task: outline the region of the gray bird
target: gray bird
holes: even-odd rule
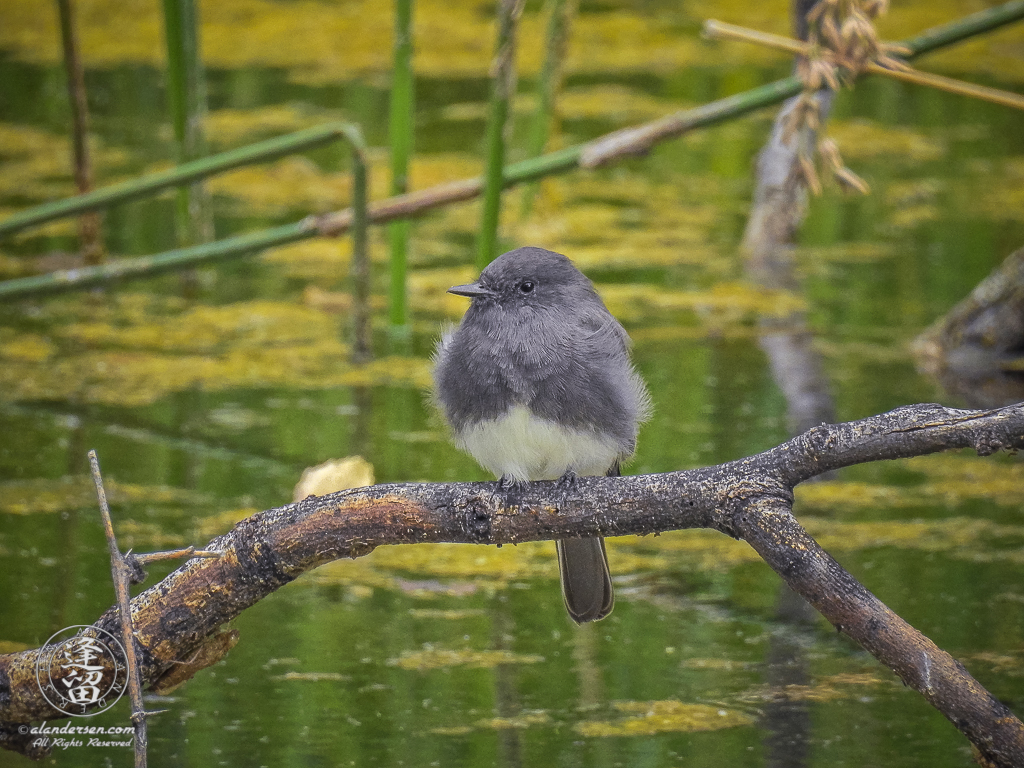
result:
[[[435,354],[435,398],[453,432],[455,443],[508,487],[536,480],[558,480],[570,484],[577,475],[619,475],[621,463],[634,453],[639,425],[648,418],[649,400],[646,387],[629,360],[629,336],[604,305],[591,283],[565,256],[538,247],[524,247],[501,255],[485,269],[476,283],[452,287],[448,292],[473,299],[460,325],[442,337]],[[611,613],[614,599],[603,538],[564,539],[556,543],[565,605],[575,623],[599,620]]]

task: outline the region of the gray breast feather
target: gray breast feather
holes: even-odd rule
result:
[[[622,459],[633,453],[639,424],[646,419],[650,409],[646,388],[629,361],[627,333],[594,294],[595,303],[586,303],[571,322],[547,322],[542,308],[530,313],[519,312],[514,323],[497,307],[483,308],[471,307],[467,314],[479,311],[476,323],[465,323],[442,339],[436,357],[437,391],[447,395],[438,402],[457,435],[473,424],[505,415],[513,405],[524,405],[537,417],[578,431],[613,438]]]

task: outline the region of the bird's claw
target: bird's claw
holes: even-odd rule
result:
[[[570,470],[562,475],[557,481],[556,486],[559,490],[566,492],[572,491],[575,487],[578,477],[578,476],[574,471]]]
[[[505,474],[500,477],[498,483],[500,489],[504,491],[512,490],[520,485],[512,474]]]

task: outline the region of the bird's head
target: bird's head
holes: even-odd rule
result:
[[[474,306],[498,306],[503,308],[530,307],[541,309],[547,307],[564,306],[569,302],[594,300],[596,296],[590,280],[577,269],[566,256],[537,247],[523,247],[503,254],[487,266],[476,283],[451,287],[447,292],[471,298]]]

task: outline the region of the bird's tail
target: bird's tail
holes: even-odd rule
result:
[[[556,541],[564,602],[570,618],[578,624],[602,619],[611,612],[614,604],[614,596],[603,538],[576,538]]]

